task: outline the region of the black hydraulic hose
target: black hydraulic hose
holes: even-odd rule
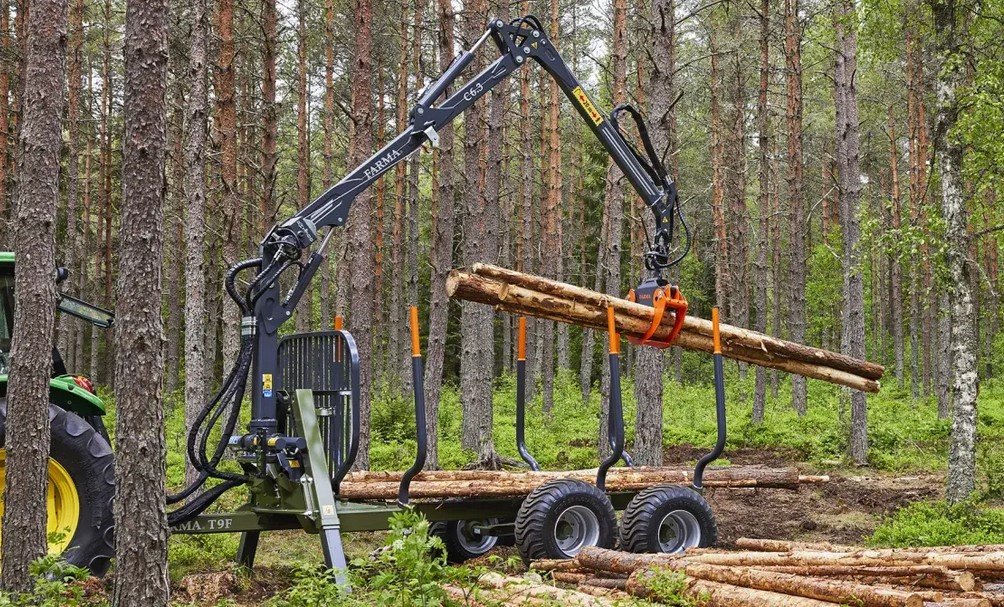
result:
[[[176,510],[168,512],[168,525],[173,526],[181,524],[197,516],[203,512],[219,498],[222,494],[231,489],[235,488],[244,484],[244,481],[230,480],[232,481],[226,481],[210,489],[187,504]]]
[[[692,487],[699,491],[703,489],[703,476],[706,466],[717,459],[724,451],[727,435],[723,358],[720,347],[719,320],[719,312],[716,306],[712,311],[714,351],[714,376],[716,405],[717,441],[713,450],[699,460],[695,467]]]

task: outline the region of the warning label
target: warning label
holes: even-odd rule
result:
[[[577,87],[573,90],[573,94],[596,126],[603,122],[603,117],[602,115],[593,104],[586,93],[581,87]]]

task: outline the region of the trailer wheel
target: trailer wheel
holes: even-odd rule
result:
[[[48,531],[51,537],[60,537],[57,541],[50,541],[49,553],[61,553],[68,563],[89,569],[93,575],[100,576],[107,572],[114,553],[113,536],[114,456],[108,442],[89,424],[80,417],[55,405],[49,405],[51,446],[48,472],[49,480],[48,503]],[[5,478],[3,446],[6,438],[6,402],[0,399],[0,513],[3,509],[2,494]]]
[[[695,491],[687,487],[673,485],[652,487],[639,492],[627,506],[621,519],[620,542],[622,550],[637,553],[677,553],[693,547],[710,547],[717,541],[717,526],[713,512],[705,499]]]
[[[478,533],[477,526],[482,523],[491,524],[497,524],[497,519],[482,520],[459,520],[441,521],[434,523],[430,526],[430,533],[441,537],[446,548],[448,562],[458,564],[482,556],[487,553],[499,543],[499,537],[492,535]]]
[[[515,522],[515,532],[516,542],[523,560],[527,562],[542,558],[573,558],[583,547],[594,546],[609,548],[613,546],[617,531],[617,524],[614,509],[607,495],[596,487],[580,480],[560,479],[543,484],[535,489],[522,503]]]

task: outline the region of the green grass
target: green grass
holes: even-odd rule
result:
[[[917,502],[901,509],[882,523],[874,532],[868,543],[876,547],[932,546],[978,544],[1004,544],[1004,509],[987,507],[977,502],[966,502],[951,506],[944,502]]]

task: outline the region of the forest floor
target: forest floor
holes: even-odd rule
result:
[[[830,482],[817,485],[804,485],[798,490],[764,489],[708,489],[706,496],[716,515],[719,529],[719,546],[728,548],[740,537],[748,537],[831,542],[843,544],[864,544],[881,523],[901,508],[915,502],[938,500],[943,490],[943,474],[905,474],[864,469],[829,470]],[[202,607],[215,607],[225,598],[235,606],[259,606],[264,600],[286,590],[293,582],[288,564],[290,560],[302,562],[321,558],[317,537],[290,530],[263,537],[258,566],[253,574],[239,579],[230,569],[187,574],[175,584],[175,597],[181,604]],[[818,471],[815,466],[799,462],[796,452],[769,449],[740,448],[729,451],[729,461],[736,465],[753,464],[782,467],[796,465],[808,472]],[[384,543],[386,532],[345,535],[348,558],[362,558]],[[526,570],[516,562],[517,551],[512,547],[502,547],[471,565],[479,564],[517,574]],[[707,450],[687,445],[666,448],[666,461],[689,464]]]

